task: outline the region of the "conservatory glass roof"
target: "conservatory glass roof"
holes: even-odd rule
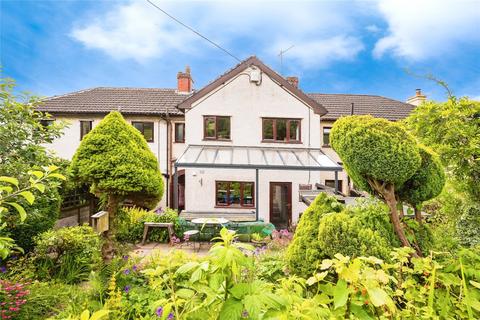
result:
[[[323,153],[322,149],[306,148],[266,147],[242,146],[197,145],[189,145],[185,151],[175,163],[175,167],[219,168],[237,168],[266,169],[295,170],[328,171],[341,171],[342,167]]]

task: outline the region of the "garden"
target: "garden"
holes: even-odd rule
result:
[[[0,117],[0,319],[227,319],[480,319],[480,102],[449,96],[446,102],[427,102],[419,107],[404,121],[395,123],[367,116],[351,116],[338,119],[331,132],[331,143],[356,187],[370,194],[353,205],[344,205],[335,198],[322,192],[304,212],[294,230],[255,230],[248,234],[221,229],[206,255],[190,254],[182,250],[155,251],[147,256],[134,255],[132,248],[142,240],[144,222],[173,222],[178,245],[185,245],[192,240],[182,235],[189,225],[171,208],[154,211],[165,189],[156,158],[139,132],[125,121],[119,112],[112,112],[84,137],[71,162],[57,158],[45,146],[61,135],[66,123],[45,121],[50,116],[34,110],[41,101],[35,97],[15,95],[13,81],[2,79]],[[108,212],[110,229],[101,236],[89,225],[55,228],[63,199],[73,190],[87,187],[98,200],[99,208]],[[168,231],[156,229],[149,233],[149,242],[168,242]],[[402,209],[404,205],[410,208],[406,215]]]

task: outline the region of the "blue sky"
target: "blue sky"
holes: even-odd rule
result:
[[[275,70],[280,71],[279,51],[294,45],[284,56],[282,74],[299,76],[301,89],[308,92],[378,94],[401,100],[413,95],[415,88],[420,88],[431,98],[442,100],[446,96],[441,88],[427,80],[409,75],[405,70],[418,74],[430,74],[447,82],[456,95],[466,95],[480,99],[480,0],[430,0],[324,1],[170,1],[152,0],[161,7],[221,45],[242,59],[255,54]],[[236,64],[235,60],[169,19],[144,0],[126,1],[42,1],[2,0],[0,4],[0,54],[3,75],[16,79],[19,88],[42,96],[55,95],[97,86],[176,87],[176,73],[190,64],[197,90]]]

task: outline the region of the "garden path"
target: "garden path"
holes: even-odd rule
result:
[[[145,257],[151,255],[153,251],[159,251],[163,253],[169,253],[175,250],[180,250],[185,252],[189,254],[195,254],[199,256],[206,256],[211,245],[210,244],[202,243],[200,250],[197,253],[197,247],[195,251],[193,250],[193,246],[179,245],[171,246],[167,243],[147,243],[143,245],[138,244],[132,251],[132,254],[142,257]]]

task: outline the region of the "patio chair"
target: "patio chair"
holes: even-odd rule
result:
[[[184,232],[184,238],[186,234],[187,235],[189,240],[193,245],[193,249],[195,252],[195,243],[199,241],[200,230],[188,230]],[[199,243],[197,253],[200,249],[200,243]]]

